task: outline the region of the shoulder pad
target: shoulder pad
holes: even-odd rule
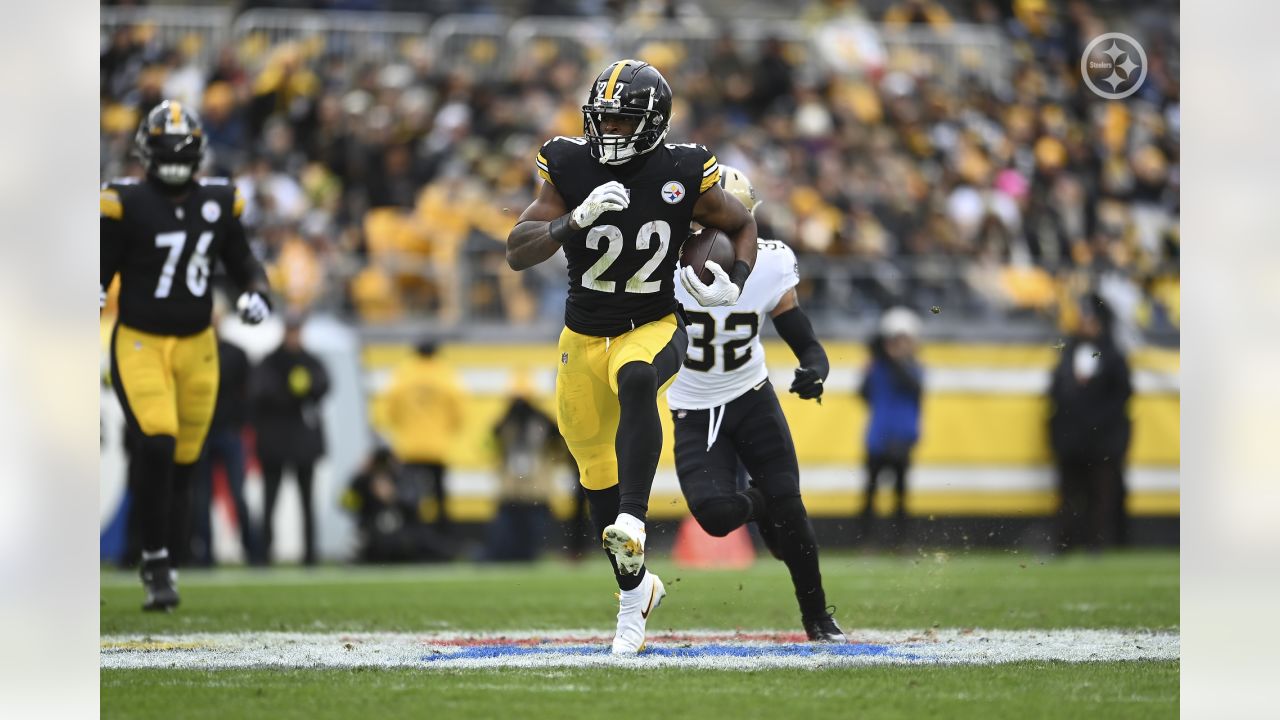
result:
[[[123,220],[123,203],[119,192],[117,188],[113,187],[114,183],[104,183],[100,191],[100,217],[115,220]]]
[[[701,180],[699,194],[705,193],[720,181],[720,171],[717,158],[706,146],[695,143],[682,143],[680,144],[666,144],[674,153],[690,155],[701,165]]]
[[[535,160],[539,177],[553,185],[555,184],[552,177],[563,161],[570,160],[573,153],[578,152],[587,147],[587,141],[584,137],[572,136],[555,136],[542,145]]]

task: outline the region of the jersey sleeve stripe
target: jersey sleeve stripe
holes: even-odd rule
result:
[[[712,174],[703,178],[700,188],[700,192],[704,193],[719,182],[720,174],[719,166],[717,165],[712,168]]]
[[[100,191],[100,216],[115,220],[121,220],[123,217],[123,208],[121,200],[118,193],[114,190],[109,189]]]
[[[719,168],[718,164],[704,171],[703,177],[707,177],[713,173],[718,173]]]
[[[548,183],[554,186],[554,183],[548,171],[544,167],[539,166],[538,171],[538,175],[544,180]]]
[[[703,165],[704,170],[708,169],[717,163],[717,158],[713,154]]]
[[[244,197],[238,188],[234,191],[233,208],[233,216],[239,218],[243,212],[246,202]]]

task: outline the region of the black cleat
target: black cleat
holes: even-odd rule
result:
[[[147,596],[142,608],[145,611],[158,611],[169,612],[179,604],[179,597],[176,585],[176,571],[170,570],[168,558],[163,558],[155,560],[143,561],[140,573]]]
[[[850,641],[836,623],[832,615],[827,612],[818,617],[810,619],[803,619],[803,625],[807,636],[810,642],[846,644]]]

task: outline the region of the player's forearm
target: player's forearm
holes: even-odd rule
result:
[[[550,221],[526,220],[518,223],[508,236],[506,256],[509,265],[513,270],[520,271],[541,263],[553,256],[561,247],[568,234],[578,230],[567,216]]]
[[[729,273],[731,279],[741,290],[755,265],[758,248],[757,226],[753,217],[748,214],[744,223],[738,230],[730,234],[735,253],[735,262]]]
[[[824,379],[829,373],[829,361],[825,350],[817,338],[810,321],[800,308],[797,307],[773,318],[773,323],[779,334],[795,355],[802,367],[817,370]]]

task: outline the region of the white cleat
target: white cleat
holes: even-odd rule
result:
[[[666,594],[664,585],[658,576],[651,571],[647,571],[640,584],[635,589],[622,591],[618,594],[619,600],[619,608],[616,634],[612,646],[612,654],[617,655],[633,655],[645,650],[646,626],[650,613],[659,606]]]
[[[602,546],[614,556],[620,573],[637,575],[644,565],[645,541],[646,536],[644,523],[637,518],[627,513],[620,513],[614,523],[606,527],[602,534]]]

